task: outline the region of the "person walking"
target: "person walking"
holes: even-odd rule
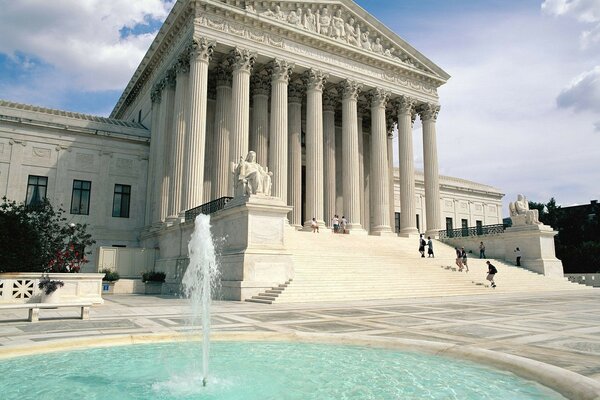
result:
[[[516,266],[521,266],[521,259],[522,255],[520,250],[518,246],[514,251],[516,258]]]
[[[340,227],[341,233],[345,234],[346,232],[347,220],[345,216],[342,216],[340,223]]]
[[[421,234],[419,240],[419,253],[420,253],[422,258],[426,257],[425,256],[425,249],[426,243],[424,239],[423,234]]]
[[[482,259],[486,258],[485,253],[485,246],[483,242],[480,242],[479,248],[480,256],[479,258]]]
[[[466,268],[466,271],[468,274],[469,270],[467,262],[467,253],[464,248],[465,247],[462,247],[461,252],[461,257],[463,266]]]
[[[462,272],[463,267],[462,264],[462,255],[461,250],[457,247],[455,247],[456,257],[456,258],[455,262],[459,269],[459,272]]]
[[[428,249],[428,258],[430,257],[434,258],[434,256],[433,243],[431,238],[429,235],[427,243]]]
[[[339,219],[337,213],[332,219],[333,233],[339,233]]]
[[[488,267],[488,274],[486,278],[489,282],[490,280],[491,286],[492,288],[496,288],[496,285],[494,281],[494,277],[497,272],[498,272],[495,266],[492,265],[490,261],[486,261],[486,263]]]
[[[312,232],[315,233],[319,233],[319,227],[318,222],[317,222],[315,217],[313,217],[311,223]]]

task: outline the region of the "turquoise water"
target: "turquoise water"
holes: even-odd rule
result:
[[[188,342],[114,347],[45,354],[0,361],[0,392],[3,400],[52,399],[66,400],[75,399],[97,400],[162,399],[278,400],[423,399],[511,399],[564,399],[560,395],[533,382],[526,381],[513,375],[468,362],[417,353],[349,346],[339,346],[312,344],[247,342],[216,342],[211,345],[210,373],[207,387],[201,387],[200,367],[201,353],[198,343]]]

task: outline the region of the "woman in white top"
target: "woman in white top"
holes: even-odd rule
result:
[[[311,222],[312,232],[315,233],[319,233],[319,226],[316,220],[317,219],[313,217]]]

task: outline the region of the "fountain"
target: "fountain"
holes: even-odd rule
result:
[[[201,320],[202,332],[202,385],[206,386],[208,375],[208,368],[210,344],[210,305],[212,297],[212,290],[218,287],[220,280],[220,275],[213,241],[210,230],[210,216],[201,214],[196,217],[194,230],[188,244],[189,264],[182,281],[184,293],[190,300],[192,312],[191,319],[191,325],[196,327]]]

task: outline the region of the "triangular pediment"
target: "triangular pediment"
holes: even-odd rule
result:
[[[332,40],[342,45],[375,57],[432,75],[445,82],[449,78],[448,74],[366,11],[351,0],[337,0],[316,2],[312,1],[254,1],[222,0],[219,2],[241,8],[249,14],[261,19],[289,27],[290,29],[303,31],[308,35],[315,35],[327,40]]]

